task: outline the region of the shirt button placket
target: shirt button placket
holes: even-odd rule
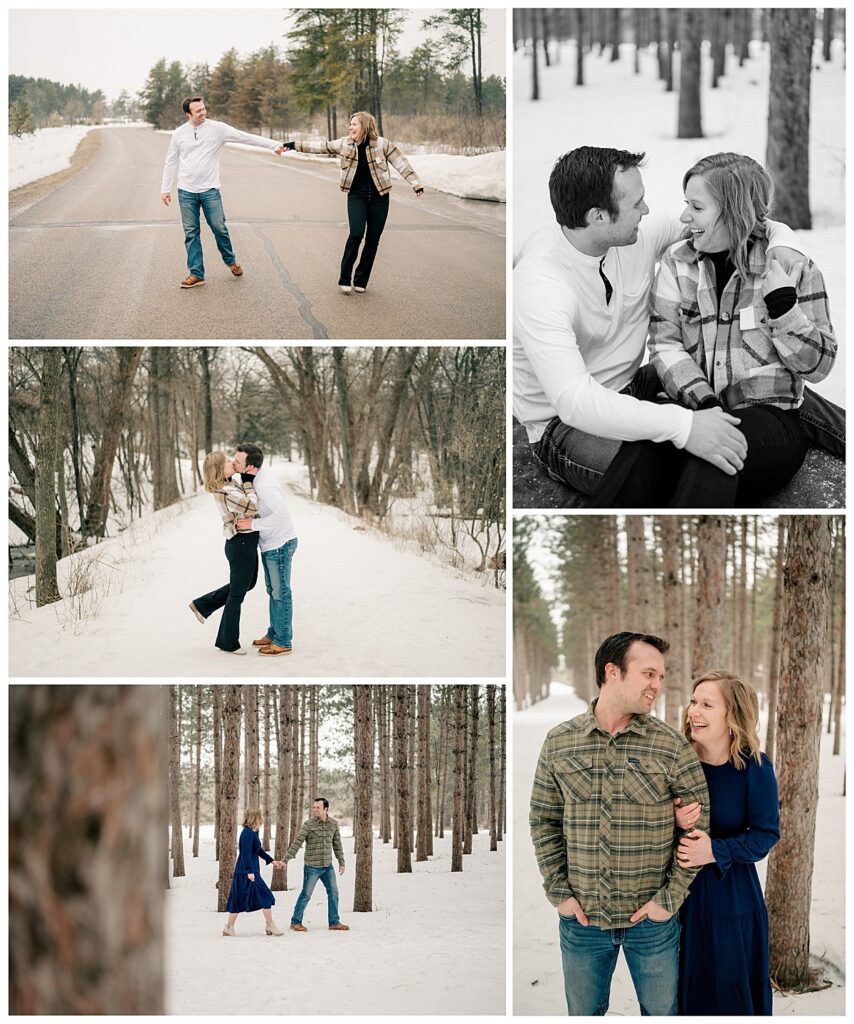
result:
[[[602,781],[602,791],[600,805],[599,873],[600,883],[600,901],[604,922],[609,925],[612,917],[612,885],[610,868],[611,860],[612,799],[613,793],[613,767],[616,757],[616,753],[613,738],[608,739],[605,749],[605,760]]]

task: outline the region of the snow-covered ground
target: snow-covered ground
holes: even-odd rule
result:
[[[201,626],[188,609],[189,601],[226,583],[228,576],[218,516],[211,496],[201,491],[166,510],[146,514],[118,536],[59,561],[59,586],[64,600],[36,610],[33,575],[10,581],[10,675],[17,677],[136,677],[281,676],[412,677],[453,676],[496,678],[505,674],[505,593],[491,585],[492,575],[455,569],[408,543],[377,533],[360,521],[298,493],[305,471],[299,463],[271,463],[285,485],[299,540],[292,571],[294,602],[294,653],[288,657],[264,658],[251,651],[245,658],[223,653],[214,648],[219,612]],[[267,600],[262,574],[243,602],[240,637],[245,647],[267,630]]]
[[[531,59],[520,51],[514,54],[514,225],[513,248],[515,263],[530,235],[555,222],[548,195],[548,176],[557,157],[582,144],[647,152],[642,172],[649,209],[683,211],[682,174],[700,158],[715,152],[737,151],[764,162],[766,153],[769,71],[768,48],[752,43],[751,57],[741,69],[730,54],[726,75],[714,90],[704,85],[701,98],[703,139],[676,140],[678,92],[666,93],[656,74],[652,50],[641,52],[641,74],[633,74],[634,46],[622,45],[620,62],[610,63],[609,55],[585,57],[586,86],[575,86],[575,43],[570,41],[560,49],[559,61],[544,69],[540,60],[540,101],[530,101]],[[844,53],[836,42],[833,63],[813,72],[811,83],[810,189],[813,229],[795,233],[822,271],[826,282],[835,332],[842,342],[834,369],[826,380],[812,387],[837,403],[845,405],[846,280],[845,275],[845,84]],[[710,61],[704,58],[704,83],[708,83]]]
[[[470,157],[444,154],[430,154],[417,157],[417,173],[427,188],[470,199],[506,201],[506,153],[502,151]],[[88,126],[42,129],[21,138],[9,137],[9,186],[10,190],[69,167],[71,158],[79,142],[92,128]],[[286,153],[282,159],[331,162],[336,158],[316,157],[302,154]],[[238,145],[234,147],[253,151],[254,147]]]
[[[555,725],[585,711],[586,704],[577,697],[573,689],[561,683],[551,683],[551,697],[513,715],[513,797],[515,836],[513,851],[513,885],[514,1013],[521,1015],[564,1015],[566,1010],[556,914],[543,893],[528,826],[528,807],[537,760],[546,733]],[[822,959],[826,974],[835,981],[831,989],[802,995],[774,995],[774,1015],[844,1016],[845,1008],[845,903],[844,892],[845,800],[842,795],[845,771],[844,755],[832,756],[832,738],[822,733],[815,855],[810,922],[811,954]],[[619,958],[614,977],[609,1012],[613,1015],[639,1015],[639,1009],[624,957]],[[767,859],[757,866],[764,887]]]
[[[318,884],[305,915],[306,934],[287,929],[302,880],[302,852],[288,865],[288,891],[275,894],[274,918],[285,934],[267,938],[261,912],[238,916],[235,939],[220,935],[227,916],[216,912],[217,865],[214,860],[212,826],[201,827],[199,859],[192,858],[192,842],[184,837],[186,877],[171,880],[165,911],[166,1012],[170,1014],[311,1015],[503,1015],[505,1003],[505,843],[490,854],[488,832],[473,837],[473,853],[465,857],[463,873],[450,873],[450,831],[444,839],[434,839],[434,855],[426,862],[412,862],[413,874],[396,874],[397,851],[375,839],[373,850],[373,912],[352,913],[355,870],[352,838],[342,828],[346,870],[339,882],[341,920],[350,926],[350,932],[330,932],[327,926],[325,890]],[[269,883],[273,869],[262,864],[262,877]]]

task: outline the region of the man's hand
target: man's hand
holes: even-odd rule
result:
[[[698,867],[716,861],[712,851],[711,840],[707,833],[697,828],[680,839],[677,851],[677,860],[680,866],[688,868]]]
[[[345,865],[341,864],[340,866],[339,864],[339,875],[343,875],[345,871]]]
[[[251,524],[252,520],[247,518],[243,518],[245,519],[240,519],[235,522],[235,528],[242,531],[246,531],[251,529]]]
[[[645,917],[656,922],[663,923],[671,919],[673,915],[658,904],[654,900],[649,900],[638,909],[630,918],[630,923],[636,923]]]
[[[567,917],[574,916],[580,925],[588,927],[589,921],[580,904],[575,897],[571,897],[563,901],[556,908],[559,914]]]
[[[677,826],[681,829],[686,830],[692,828],[699,819],[701,811],[701,805],[696,801],[682,807],[681,797],[673,800],[675,818]]]
[[[718,408],[695,411],[692,418],[692,426],[685,449],[692,454],[706,460],[729,475],[733,475],[742,469],[747,452],[747,442],[743,433],[735,427],[741,420]]]
[[[761,292],[764,297],[774,290],[784,287],[797,287],[804,264],[803,260],[788,270],[774,257],[770,257],[767,263],[765,273],[762,278]]]
[[[161,193],[161,199],[164,205],[168,207],[171,201],[171,193]]]
[[[277,147],[273,152],[277,155],[281,155],[281,153],[285,151],[285,146],[282,144]]]

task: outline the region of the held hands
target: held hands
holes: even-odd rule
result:
[[[718,408],[693,411],[691,429],[685,449],[693,455],[703,458],[727,474],[734,475],[743,468],[747,450],[747,442],[744,435],[736,426],[741,420]]]
[[[164,205],[168,207],[171,201],[171,193],[161,193],[161,199]]]
[[[636,923],[645,917],[655,922],[663,923],[671,919],[673,915],[658,904],[653,900],[649,900],[639,908],[630,918],[630,923]]]
[[[764,298],[771,292],[782,287],[797,287],[804,264],[803,260],[793,266],[789,265],[786,269],[775,256],[778,250],[774,250],[775,255],[770,256],[766,266],[766,270],[763,276],[761,290]]]
[[[587,927],[589,923],[589,920],[575,897],[571,897],[559,903],[556,909],[559,914],[567,917],[574,916],[580,925]]]
[[[284,861],[273,860],[271,863],[274,869],[279,869],[286,870],[286,862]]]
[[[681,805],[681,798],[676,798],[672,801],[674,806],[674,814],[677,826],[681,829],[686,830],[692,828],[699,819],[701,811],[701,805],[695,801],[683,807]]]
[[[711,840],[708,833],[698,829],[694,830],[681,838],[677,851],[677,860],[679,865],[686,868],[699,867],[716,861],[712,851]]]

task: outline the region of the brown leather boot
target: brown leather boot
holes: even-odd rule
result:
[[[350,930],[348,926],[340,922],[336,924],[329,926],[329,930],[346,931]]]
[[[229,266],[230,271],[236,277],[242,276],[243,272],[242,268],[239,264],[235,263]]]
[[[203,285],[205,283],[204,279],[199,278],[191,274],[179,284],[182,289],[188,289]]]
[[[253,640],[253,646],[263,647],[271,644],[271,639],[265,634],[262,638]]]
[[[270,642],[267,646],[261,647],[259,653],[264,656],[290,655],[292,651],[291,647],[280,646]]]
[[[289,929],[298,932],[307,932],[308,929],[302,924],[291,924]]]

